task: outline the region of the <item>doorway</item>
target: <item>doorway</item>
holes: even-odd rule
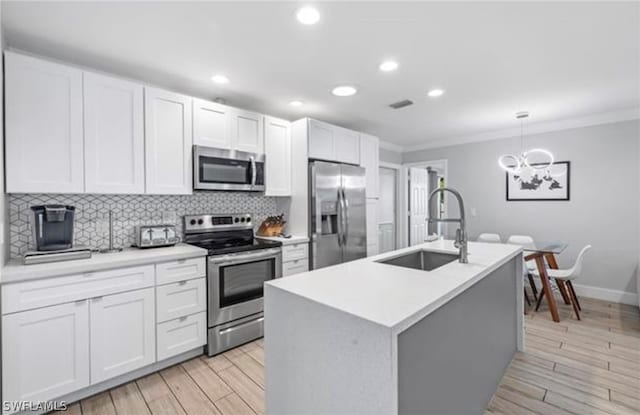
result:
[[[403,240],[407,246],[422,244],[429,235],[445,235],[447,230],[445,223],[428,224],[427,219],[431,217],[443,218],[446,213],[446,198],[440,194],[436,196],[435,202],[429,206],[429,194],[438,187],[445,187],[447,172],[447,160],[436,160],[408,164],[404,165],[404,173],[406,177],[406,189],[404,201],[405,202],[407,223],[403,228]]]

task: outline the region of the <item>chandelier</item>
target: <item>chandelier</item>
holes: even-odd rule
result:
[[[499,157],[498,163],[502,169],[511,174],[519,181],[527,181],[536,174],[544,174],[544,176],[552,176],[551,171],[551,167],[554,162],[554,157],[552,153],[546,149],[536,148],[530,150],[524,151],[524,140],[523,127],[524,119],[529,118],[529,113],[525,111],[516,113],[516,119],[520,120],[521,131],[520,138],[520,155],[510,154],[505,154]],[[533,162],[534,158],[537,162]]]

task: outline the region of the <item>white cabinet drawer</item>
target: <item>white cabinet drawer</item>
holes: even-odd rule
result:
[[[300,259],[293,261],[283,263],[283,277],[284,277],[304,272],[308,271],[308,258]]]
[[[198,278],[198,279],[179,281],[179,282],[156,287],[157,321],[162,322],[185,316],[199,312],[206,311],[206,278]]]
[[[301,259],[308,258],[308,243],[304,242],[306,243],[301,243],[283,246],[283,262],[286,262]]]
[[[168,358],[204,345],[206,342],[206,312],[199,313],[161,323],[157,325],[157,360],[160,361]]]
[[[185,259],[157,264],[156,267],[156,284],[159,285],[177,282],[206,276],[206,262],[205,257],[195,258]]]
[[[4,285],[2,289],[2,314],[4,314],[74,301],[154,286],[154,265],[115,269],[111,270],[72,275]]]

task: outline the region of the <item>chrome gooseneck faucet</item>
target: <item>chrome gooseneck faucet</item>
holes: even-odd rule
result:
[[[454,244],[454,246],[460,250],[459,259],[459,263],[468,263],[468,253],[467,242],[468,242],[466,230],[465,213],[463,199],[459,192],[451,188],[438,188],[430,193],[428,203],[430,209],[430,207],[435,195],[438,193],[451,192],[456,198],[458,203],[460,214],[460,218],[427,218],[428,223],[441,222],[459,222],[459,227],[456,232],[456,238]]]

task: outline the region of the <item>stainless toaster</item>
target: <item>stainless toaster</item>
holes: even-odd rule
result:
[[[141,225],[135,227],[135,243],[138,248],[145,248],[156,247],[171,246],[177,244],[180,240],[177,234],[176,227],[175,225],[163,224],[161,225]]]

